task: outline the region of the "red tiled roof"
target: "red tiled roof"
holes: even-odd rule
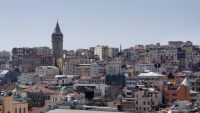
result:
[[[55,91],[51,90],[50,89],[38,86],[39,87],[30,87],[23,90],[21,91],[26,92],[40,92],[51,93],[55,93]]]
[[[33,108],[29,111],[27,112],[30,113],[40,113],[40,112],[42,108],[38,107],[31,107]]]

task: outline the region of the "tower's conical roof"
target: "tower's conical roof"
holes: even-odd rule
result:
[[[58,20],[55,28],[53,34],[62,34],[61,29],[60,31],[60,27],[58,22]]]
[[[181,84],[186,86],[190,87],[190,83],[187,77],[185,77],[185,78],[182,82]]]

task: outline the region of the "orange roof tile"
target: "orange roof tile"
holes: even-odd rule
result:
[[[40,113],[40,112],[42,108],[38,107],[32,107],[32,109],[27,113]]]

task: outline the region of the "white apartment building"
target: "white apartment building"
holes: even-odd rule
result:
[[[94,55],[98,55],[101,61],[102,60],[109,58],[108,57],[108,46],[98,45],[95,47]]]
[[[40,78],[41,77],[46,78],[47,76],[47,78],[51,77],[49,78],[54,78],[54,76],[59,74],[59,69],[57,67],[53,66],[38,66],[40,67],[36,67],[35,75],[36,74],[37,76],[38,74]]]
[[[34,73],[25,73],[21,74],[18,78],[18,83],[21,84],[30,84],[34,83],[36,79],[35,80],[35,76]]]
[[[58,85],[62,85],[62,86],[73,83],[73,81],[77,78],[75,77],[79,77],[79,75],[55,75],[54,81],[53,79],[50,83],[51,84]]]
[[[148,82],[149,87],[150,86],[152,86],[163,87],[161,86],[165,83],[163,82],[167,82],[167,77],[168,76],[157,73],[149,71],[145,71],[147,72],[140,73],[136,78],[137,81],[144,81]]]

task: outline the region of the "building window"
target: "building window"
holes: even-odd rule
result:
[[[136,101],[136,106],[138,103],[138,101]]]
[[[24,106],[24,113],[26,113],[26,108]]]
[[[146,101],[142,102],[145,104],[143,105],[146,105]]]
[[[172,96],[177,96],[177,94],[176,93],[172,93]]]
[[[19,113],[23,113],[21,111],[21,108],[19,108]]]
[[[176,99],[172,99],[173,102],[177,100]]]
[[[15,108],[15,113],[17,113],[17,108]]]
[[[152,101],[152,105],[154,105],[154,101]]]

